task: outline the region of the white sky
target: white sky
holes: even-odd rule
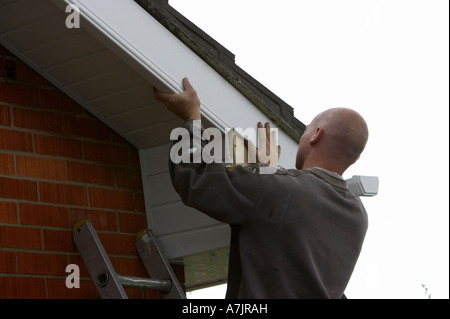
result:
[[[237,64],[295,109],[295,116],[307,125],[317,113],[328,108],[341,106],[355,109],[365,117],[370,129],[369,143],[359,162],[347,171],[343,178],[349,178],[353,175],[377,175],[380,180],[379,196],[362,199],[369,214],[369,228],[360,258],[346,292],[348,298],[427,298],[422,284],[426,285],[432,298],[449,298],[449,1],[445,0],[313,0],[189,0],[169,0],[171,5],[236,55]],[[224,296],[223,286],[217,294],[208,293],[207,298]]]

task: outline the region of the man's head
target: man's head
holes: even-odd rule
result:
[[[355,111],[347,108],[334,108],[325,111],[317,115],[307,127],[300,141],[296,159],[296,169],[304,169],[314,167],[319,167],[333,171],[341,175],[351,165],[355,163],[364,149],[368,139],[368,128],[366,123],[362,116]]]

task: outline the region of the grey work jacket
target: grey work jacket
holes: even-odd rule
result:
[[[360,199],[350,192],[345,181],[340,176],[324,170],[315,168],[303,170],[278,170],[273,174],[259,174],[256,166],[236,166],[231,169],[222,163],[185,163],[175,164],[169,160],[170,173],[173,185],[185,204],[195,208],[213,218],[230,225],[232,230],[231,239],[227,298],[341,298],[348,283],[360,253],[368,224],[367,214]],[[188,121],[182,126],[192,133],[193,121]]]

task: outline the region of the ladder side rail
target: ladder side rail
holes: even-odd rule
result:
[[[103,299],[129,299],[116,272],[115,271],[92,224],[88,221],[83,221],[74,226],[73,239],[76,246],[81,255],[84,262],[100,296]]]
[[[140,232],[137,237],[136,244],[136,248],[150,277],[159,280],[170,280],[172,285],[169,292],[161,294],[161,298],[166,299],[186,299],[186,296],[171,266],[158,242],[154,234],[151,230],[147,229]]]

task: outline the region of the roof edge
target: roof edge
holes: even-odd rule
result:
[[[305,129],[305,125],[301,121],[294,117],[293,108],[283,101],[250,75],[235,64],[235,55],[228,50],[168,4],[168,0],[136,0],[134,1],[150,14],[169,31],[181,41],[210,66],[258,108],[280,128],[284,130],[291,138],[298,142]]]

